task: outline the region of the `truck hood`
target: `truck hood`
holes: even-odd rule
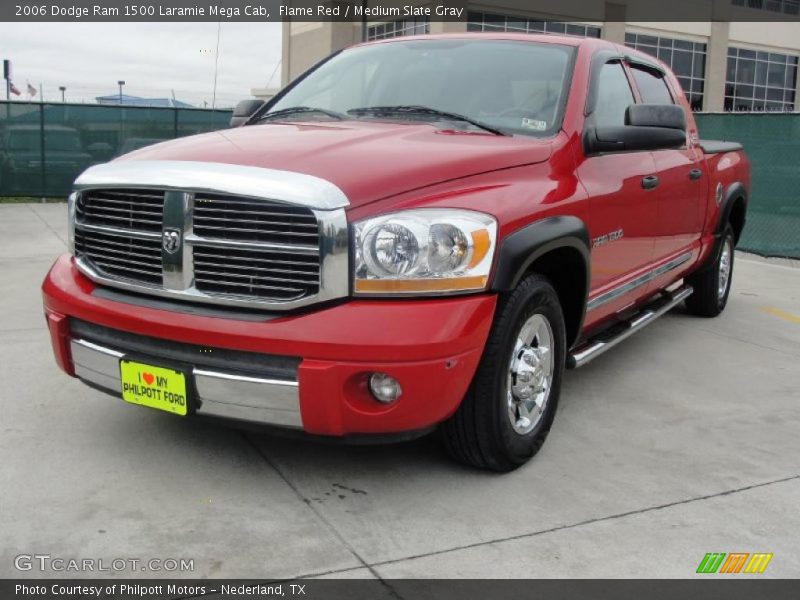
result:
[[[404,124],[358,121],[331,123],[275,123],[242,127],[183,138],[147,147],[121,157],[116,160],[178,160],[225,163],[291,171],[316,176],[337,185],[348,197],[352,207],[446,181],[511,167],[542,162],[549,158],[551,151],[549,142],[526,136],[505,137],[488,134],[438,129],[430,124]]]

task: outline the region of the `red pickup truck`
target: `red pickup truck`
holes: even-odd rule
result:
[[[748,162],[737,143],[701,141],[678,81],[665,65],[642,53],[603,40],[498,33],[410,37],[354,46],[323,60],[265,104],[247,100],[235,110],[231,129],[158,144],[88,169],[77,180],[69,204],[70,252],[58,259],[43,284],[46,316],[58,365],[69,374],[125,400],[183,416],[196,415],[271,426],[343,440],[406,439],[438,428],[451,455],[468,464],[504,472],[524,464],[542,445],[553,423],[564,369],[581,366],[683,301],[691,314],[712,317],[724,310],[730,288],[735,246],[744,227],[750,177]]]

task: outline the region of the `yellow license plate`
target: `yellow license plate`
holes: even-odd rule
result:
[[[146,406],[183,416],[187,414],[188,406],[186,378],[184,373],[174,370],[122,359],[120,365],[122,396],[124,400],[130,403]]]

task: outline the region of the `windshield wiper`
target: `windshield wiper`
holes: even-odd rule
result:
[[[347,111],[348,114],[357,116],[361,115],[372,116],[413,115],[431,116],[449,120],[465,122],[485,131],[502,136],[510,135],[494,127],[460,114],[443,111],[428,107],[417,105],[398,105],[396,106],[374,106],[351,109]]]
[[[330,110],[319,108],[303,106],[295,106],[264,114],[256,118],[255,122],[257,122],[295,115],[311,113],[315,113],[322,114],[337,120],[342,120],[346,118],[346,115]]]

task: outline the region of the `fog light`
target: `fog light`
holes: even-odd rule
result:
[[[399,383],[392,377],[384,373],[376,372],[371,375],[369,381],[369,387],[372,394],[378,402],[389,404],[396,401],[402,395],[402,389]]]

